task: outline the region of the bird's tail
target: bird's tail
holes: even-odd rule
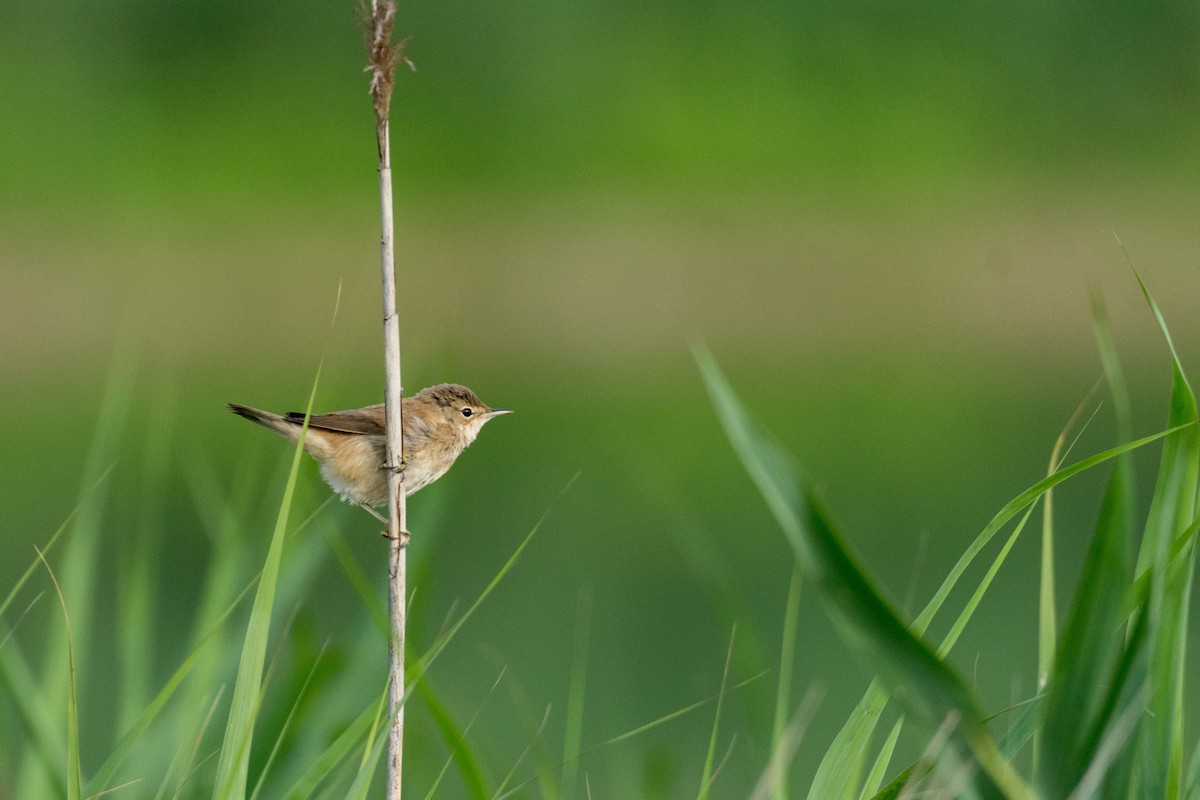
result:
[[[266,427],[294,443],[298,441],[302,425],[278,414],[235,403],[228,403],[227,407],[236,414]]]

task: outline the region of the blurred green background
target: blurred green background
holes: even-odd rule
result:
[[[931,3],[641,2],[402,3],[399,26],[418,71],[400,75],[393,107],[400,295],[406,389],[454,380],[518,414],[493,423],[445,480],[413,499],[414,644],[427,647],[448,614],[474,598],[547,507],[552,515],[516,570],[449,649],[430,677],[464,723],[506,664],[506,684],[472,731],[497,780],[516,762],[529,734],[522,719],[551,707],[546,739],[560,743],[575,638],[589,631],[583,745],[593,745],[717,692],[731,627],[738,629],[732,680],[772,671],[731,699],[723,731],[739,734],[717,785],[720,796],[743,796],[764,766],[791,554],[721,436],[686,346],[703,337],[754,410],[819,481],[854,547],[901,608],[918,609],[993,511],[1043,474],[1055,436],[1101,372],[1092,343],[1090,295],[1105,296],[1132,383],[1140,434],[1164,422],[1169,364],[1122,248],[1156,294],[1188,365],[1200,330],[1200,14],[1191,4],[1052,1],[941,7]],[[0,4],[0,411],[8,423],[0,486],[0,593],[6,592],[77,501],[107,384],[129,393],[128,411],[104,422],[101,452],[115,455],[96,587],[83,597],[101,637],[116,635],[114,607],[131,549],[155,541],[154,687],[179,663],[212,548],[204,523],[214,496],[247,494],[243,580],[262,564],[289,454],[281,443],[227,414],[227,400],[279,410],[302,408],[323,351],[319,410],[364,405],[382,399],[375,152],[362,49],[351,3],[84,2]],[[1028,533],[953,656],[992,711],[1033,691],[1038,544]],[[711,706],[622,744],[596,749],[579,762],[596,797],[692,797],[711,730]],[[820,707],[796,760],[800,786],[867,682],[806,591],[795,683],[821,689]],[[352,659],[383,648],[334,557],[321,550],[295,613],[306,635]],[[118,656],[104,650],[80,655],[85,770],[109,748]],[[1073,480],[1058,497],[1060,596],[1071,589],[1096,509],[1100,475]],[[342,534],[382,589],[384,547],[365,513],[332,504],[319,517]],[[423,793],[445,751],[419,710],[413,710],[406,778]],[[62,622],[44,596],[16,632],[36,660],[40,632]],[[147,498],[146,440],[171,430],[157,493]],[[1114,443],[1111,417],[1103,407],[1076,451],[1088,454]],[[306,463],[295,519],[306,517],[328,494]],[[365,681],[347,716],[369,701],[378,664],[356,664]],[[125,535],[158,503],[162,514],[146,539]],[[14,783],[12,756],[0,755],[0,794]],[[19,723],[0,701],[0,725],[19,737]]]

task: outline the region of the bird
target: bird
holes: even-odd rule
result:
[[[432,386],[402,400],[403,462],[397,469],[403,472],[403,487],[407,496],[432,483],[446,473],[463,451],[473,442],[484,425],[495,417],[511,413],[511,409],[489,407],[472,391],[463,385],[446,383]],[[304,450],[317,461],[323,478],[344,501],[362,507],[387,525],[388,520],[374,509],[388,503],[388,467],[386,463],[386,420],[384,403],[363,407],[310,416],[304,443]],[[266,427],[294,444],[299,440],[305,418],[303,412],[289,412],[283,415],[229,402],[226,407],[236,414]]]

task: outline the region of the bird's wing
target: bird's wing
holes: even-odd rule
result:
[[[382,404],[359,409],[346,410],[311,416],[309,422],[311,428],[351,434],[374,435],[386,435],[386,430]],[[304,414],[300,412],[289,412],[286,416],[289,421],[303,424]]]

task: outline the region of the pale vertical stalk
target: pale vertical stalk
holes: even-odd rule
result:
[[[389,507],[388,604],[390,624],[389,649],[389,717],[391,721],[388,748],[387,800],[400,800],[401,780],[403,729],[404,663],[406,616],[406,546],[407,542],[406,499],[403,485],[404,475],[401,470],[389,470]],[[387,464],[394,466],[404,464],[402,387],[400,367],[399,320],[396,308],[393,230],[392,189],[387,127],[385,120],[381,141],[380,192],[382,215],[381,257],[383,278],[386,381],[385,396],[387,432]]]
[[[391,1],[371,0],[367,25],[367,41],[371,78],[370,90],[375,112],[379,162],[379,183],[381,210],[381,257],[386,380],[385,397],[387,435],[389,568],[388,601],[390,623],[388,705],[390,724],[388,747],[386,794],[387,800],[399,800],[401,792],[403,736],[404,659],[406,608],[406,546],[407,542],[406,503],[403,481],[403,418],[399,321],[396,300],[393,197],[390,158],[389,110],[396,63],[403,57],[403,42],[393,43],[392,36],[396,5]]]

